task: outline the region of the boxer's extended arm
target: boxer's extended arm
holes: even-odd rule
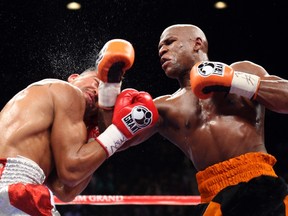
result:
[[[150,126],[141,131],[140,133],[134,134],[134,136],[121,145],[117,151],[121,151],[133,146],[137,145],[145,141],[151,137],[153,135],[158,132],[158,124],[159,120],[158,119],[157,123]],[[99,135],[99,131],[94,131],[93,127],[91,131],[90,129],[88,132],[88,140],[91,140],[89,141],[96,139]],[[126,90],[121,94],[127,93],[129,96],[129,94],[134,93],[138,94],[137,91],[133,90]],[[101,110],[105,112],[110,112],[110,110]],[[124,103],[124,104],[129,105],[129,104]],[[159,117],[157,113],[157,118]],[[120,102],[122,100],[121,98]],[[126,93],[124,92],[127,91]],[[117,108],[116,111],[117,113]]]
[[[118,150],[118,152],[121,151],[125,150],[130,147],[133,146],[135,146],[142,143],[146,141],[155,134],[158,133],[160,128],[163,127],[163,120],[161,114],[162,113],[164,113],[158,110],[160,110],[162,109],[159,107],[163,107],[163,101],[167,100],[166,99],[166,97],[161,96],[152,100],[157,108],[158,112],[158,119],[156,123],[152,126],[143,130],[139,133],[134,136],[129,140],[124,143]]]
[[[100,143],[102,143],[107,152],[108,157],[115,153],[126,142],[132,139],[146,130],[152,127],[157,123],[158,119],[158,112],[156,107],[151,96],[146,92],[138,91],[134,89],[126,89],[120,93],[116,101],[112,123],[100,136],[96,138]]]
[[[144,142],[150,138],[152,136],[158,132],[158,127],[156,123],[155,125],[144,130],[134,136],[130,139],[125,142],[117,151],[118,152],[125,150],[133,146],[135,146]]]

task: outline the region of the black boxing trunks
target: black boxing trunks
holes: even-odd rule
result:
[[[276,159],[272,155],[261,153],[248,153],[211,166],[204,170],[197,173],[196,176],[201,197],[201,204],[198,206],[202,209],[198,215],[207,216],[232,216],[255,215],[271,215],[283,216],[288,215],[288,197],[287,186],[284,180],[276,175],[273,169],[273,165],[276,163]]]
[[[15,215],[19,216],[30,215],[52,216],[57,215],[61,215],[56,210],[54,202],[54,198],[50,190],[43,184],[45,179],[45,175],[43,171],[36,163],[29,159],[21,156],[16,156],[18,157],[12,158],[0,159],[0,215]]]

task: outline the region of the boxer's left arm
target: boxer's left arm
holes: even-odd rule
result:
[[[288,80],[282,78],[278,76],[273,75],[269,75],[267,71],[261,66],[257,64],[253,63],[249,61],[243,61],[237,62],[232,64],[231,66],[235,70],[248,72],[257,74],[261,78],[257,94],[255,98],[256,101],[263,105],[268,109],[275,112],[288,114]]]
[[[258,102],[274,112],[284,113],[288,113],[288,81],[277,76],[271,75],[261,66],[249,61],[242,61],[231,64],[231,66],[218,62],[211,62],[207,61],[205,62],[200,62],[194,65],[190,73],[190,77],[191,87],[196,96],[202,99],[210,98],[213,92],[226,92],[232,94],[236,94]]]
[[[195,64],[192,68],[190,72],[190,81],[192,90],[196,96],[202,99],[206,99],[210,97],[215,92],[226,92],[230,94],[236,94],[245,97],[249,99],[254,99],[257,95],[260,82],[260,77],[257,75],[234,70],[231,66],[225,64],[220,62],[202,61]]]

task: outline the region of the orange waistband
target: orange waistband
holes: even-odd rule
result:
[[[228,186],[235,185],[241,182],[247,182],[251,179],[258,176],[262,175],[277,176],[272,166],[276,163],[276,159],[272,155],[263,153],[248,153],[219,163],[211,166],[202,171],[199,171],[196,175],[196,177],[201,198],[201,202],[207,202],[211,201],[216,194]]]

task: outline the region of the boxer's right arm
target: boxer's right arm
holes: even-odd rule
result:
[[[88,176],[88,177],[78,184],[76,186],[70,187],[68,185],[64,185],[60,179],[59,178],[56,171],[55,172],[55,168],[52,173],[47,177],[45,181],[45,185],[50,189],[57,198],[64,202],[69,202],[73,200],[77,195],[81,194],[86,187],[87,187],[93,176],[93,175]]]

